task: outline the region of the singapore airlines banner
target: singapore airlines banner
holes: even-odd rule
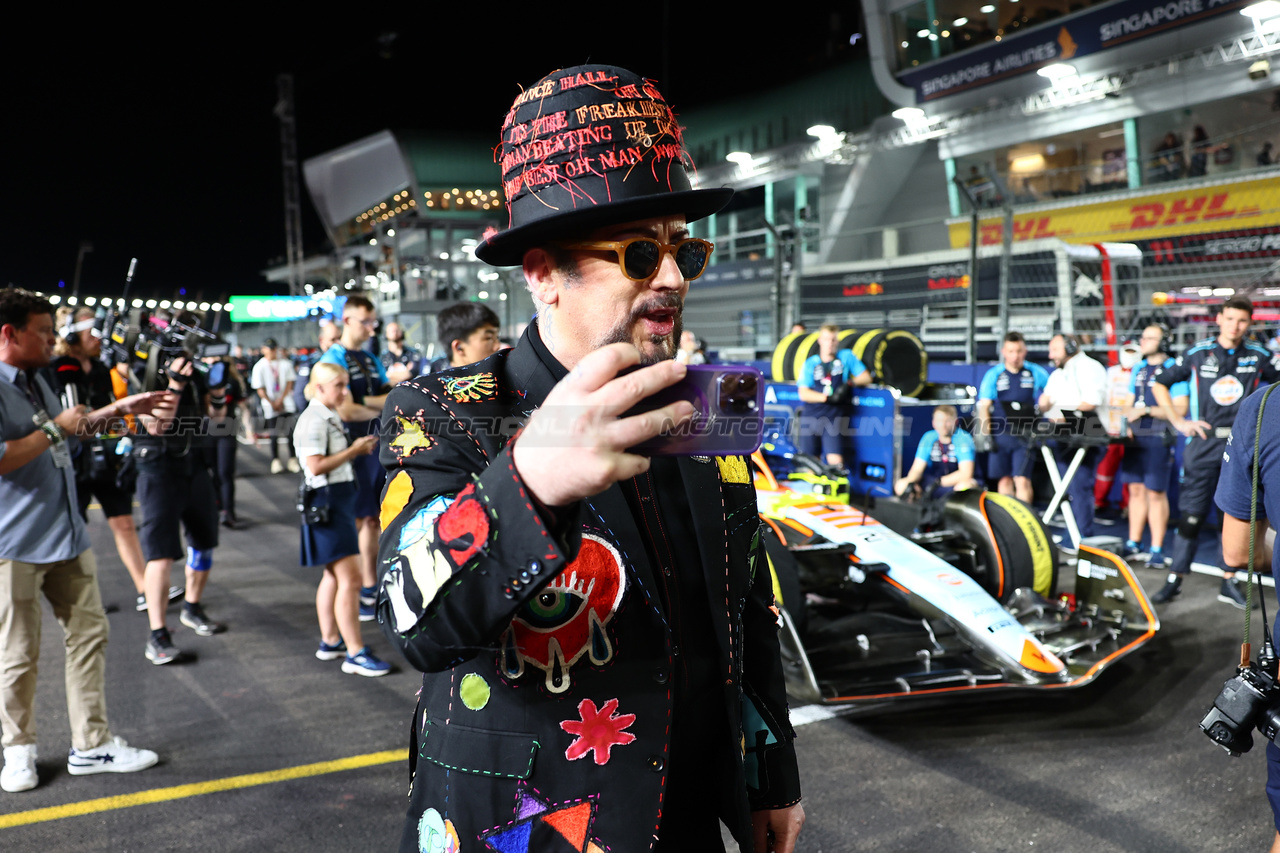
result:
[[[1084,11],[1055,25],[1047,25],[1026,33],[1006,37],[1001,41],[963,52],[954,57],[930,63],[927,67],[909,70],[896,75],[900,83],[914,88],[918,102],[925,102],[1033,71],[1050,64],[1088,55],[1137,39],[1242,8],[1254,0],[1122,0]]]

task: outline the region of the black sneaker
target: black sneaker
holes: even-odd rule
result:
[[[184,604],[180,617],[181,623],[191,629],[200,636],[211,636],[226,630],[226,625],[209,620],[205,614],[201,605],[197,604]]]
[[[175,586],[171,586],[169,590],[168,599],[170,603],[182,597],[185,591],[184,587]],[[136,611],[141,612],[145,612],[148,610],[145,595],[139,594],[136,601]]]
[[[156,665],[161,665],[171,663],[179,659],[182,655],[181,651],[174,646],[168,632],[166,631],[159,637],[152,637],[148,639],[144,651],[146,658]]]
[[[1227,579],[1223,579],[1217,599],[1220,602],[1232,605],[1238,609],[1243,610],[1247,609],[1248,605],[1248,601],[1244,593],[1240,588],[1240,584],[1235,578]]]
[[[1168,577],[1166,584],[1154,595],[1150,599],[1153,604],[1163,604],[1169,602],[1181,593],[1182,578],[1179,575],[1171,573]]]

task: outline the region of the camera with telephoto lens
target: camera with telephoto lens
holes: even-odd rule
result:
[[[1234,757],[1250,751],[1253,745],[1252,730],[1256,728],[1266,739],[1274,741],[1280,730],[1280,685],[1276,684],[1276,658],[1265,649],[1258,664],[1251,663],[1239,669],[1237,675],[1225,682],[1211,709],[1200,723],[1201,730]]]
[[[211,389],[224,387],[229,379],[225,362],[204,363],[201,359],[208,357],[224,357],[230,354],[231,345],[212,332],[201,328],[193,315],[183,315],[168,321],[153,317],[147,309],[134,309],[126,317],[114,318],[109,335],[103,344],[103,357],[109,364],[128,363],[132,371],[140,377],[144,391],[162,390],[167,387],[167,377],[172,376],[170,365],[177,357],[183,357],[203,376]]]

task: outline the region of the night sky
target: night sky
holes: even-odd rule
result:
[[[798,11],[783,20],[775,7],[766,16],[726,3],[668,3],[602,4],[453,4],[472,13],[440,11],[438,3],[417,3],[418,14],[365,22],[359,5],[329,12],[331,24],[298,23],[242,19],[246,6],[217,20],[178,24],[172,11],[130,24],[111,18],[98,23],[47,21],[44,27],[6,27],[0,41],[6,75],[2,93],[4,166],[0,174],[0,284],[69,293],[80,241],[93,243],[81,273],[81,294],[119,294],[131,255],[140,258],[132,295],[173,298],[184,287],[188,297],[218,302],[233,293],[272,292],[259,271],[284,257],[284,235],[279,130],[273,111],[277,73],[294,73],[300,161],[385,128],[492,131],[496,145],[501,117],[518,91],[555,68],[590,62],[614,63],[656,79],[677,112],[788,81],[863,53],[864,45],[848,46],[861,21],[856,2],[793,3]],[[323,251],[327,241],[303,187],[305,250]]]

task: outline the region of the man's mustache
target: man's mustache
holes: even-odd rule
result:
[[[645,315],[661,310],[674,310],[677,319],[682,316],[683,300],[678,294],[671,293],[652,297],[633,310],[630,317],[632,323],[636,322]]]

